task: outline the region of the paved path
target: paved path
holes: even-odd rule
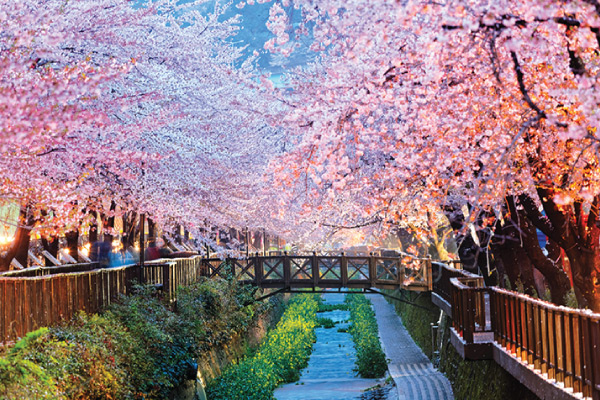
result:
[[[452,388],[449,381],[442,373],[436,370],[417,344],[413,341],[393,307],[380,294],[367,297],[371,300],[376,314],[380,336],[384,351],[389,361],[388,368],[391,376],[395,382],[400,400],[453,400]]]

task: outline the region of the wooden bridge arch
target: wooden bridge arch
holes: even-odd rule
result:
[[[218,259],[214,258],[202,260],[209,277],[237,278],[240,282],[256,285],[261,288],[288,290],[301,289],[379,289],[395,289],[400,288],[413,291],[432,291],[431,259],[425,258],[417,258],[405,255],[391,257],[371,255],[366,256],[332,255],[284,255],[264,256],[255,255],[246,259]]]

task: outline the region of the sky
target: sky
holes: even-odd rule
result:
[[[285,70],[300,66],[306,65],[315,56],[308,50],[310,38],[304,37],[294,42],[300,44],[299,48],[288,58],[274,56],[264,49],[264,43],[273,37],[272,33],[267,29],[266,25],[269,15],[269,10],[273,3],[271,2],[260,4],[247,5],[241,9],[235,6],[242,1],[235,0],[233,5],[228,9],[224,16],[226,18],[234,17],[238,13],[241,17],[240,30],[234,39],[236,44],[241,47],[246,46],[246,54],[250,55],[256,50],[259,54],[258,65],[260,69],[273,75],[272,80],[277,82],[279,77]],[[290,28],[290,35],[291,41],[294,41],[294,37],[291,33],[298,25],[301,19],[301,11],[294,9],[293,4],[287,7],[283,7],[291,21]]]

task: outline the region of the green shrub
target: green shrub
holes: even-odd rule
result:
[[[330,304],[320,303],[318,312],[327,312],[331,311],[340,310],[346,311],[350,309],[349,308],[348,304],[343,303],[337,304]]]
[[[322,327],[328,329],[333,328],[336,324],[331,318],[317,317],[316,324],[318,327]]]
[[[283,316],[275,328],[268,335],[265,341],[251,358],[247,358],[225,370],[221,376],[209,384],[207,391],[208,398],[230,400],[271,400],[275,389],[281,382],[292,382],[299,379],[299,371],[306,366],[315,338],[314,329],[316,325],[316,313],[318,308],[319,298],[315,295],[303,294],[292,298]]]
[[[166,399],[172,389],[197,370],[195,359],[204,348],[226,343],[233,335],[243,333],[250,325],[257,310],[264,311],[269,303],[253,303],[253,290],[223,280],[210,280],[179,289],[177,308],[160,300],[151,286],[139,286],[135,295],[124,297],[101,315],[87,315],[82,312],[70,321],[60,326],[36,330],[19,341],[0,359],[0,399]]]
[[[378,329],[375,314],[372,309],[370,301],[363,294],[348,294],[345,299],[350,308],[351,320],[351,324],[349,331],[354,341],[357,355],[356,369],[360,376],[364,378],[378,378],[383,376],[387,369],[387,363],[385,355],[382,350],[378,335]]]
[[[29,333],[10,350],[6,356],[0,359],[0,398],[8,400],[27,398],[44,399],[61,399],[61,395],[57,395],[58,390],[53,379],[45,370],[35,363],[23,357],[25,349],[33,343],[46,341],[48,337],[48,328],[42,328]]]

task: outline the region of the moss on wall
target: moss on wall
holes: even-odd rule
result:
[[[395,300],[388,299],[395,307],[409,333],[424,352],[439,368],[448,378],[452,385],[455,399],[460,400],[478,399],[493,400],[518,399],[523,400],[534,400],[538,398],[530,391],[507,372],[492,360],[472,361],[462,359],[450,342],[450,331],[451,319],[444,314],[438,332],[439,359],[432,357],[432,342],[431,323],[437,324],[440,317],[440,311],[431,301],[431,293],[422,293],[418,297],[413,293],[398,291],[387,292],[395,297],[411,299],[413,303],[417,304],[425,309],[417,307]]]

